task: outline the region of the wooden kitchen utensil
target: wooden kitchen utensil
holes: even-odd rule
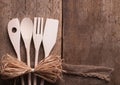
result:
[[[45,57],[48,57],[56,42],[58,29],[58,25],[59,21],[55,19],[47,19],[46,22],[44,31],[43,40],[43,44],[45,53]],[[42,78],[41,83],[40,85],[44,85],[44,81]]]
[[[43,44],[45,53],[45,57],[49,56],[49,54],[54,46],[56,42],[58,29],[58,25],[59,21],[55,19],[47,19],[46,22],[44,31],[43,40]]]
[[[11,42],[17,55],[18,60],[20,61],[21,60],[20,53],[20,20],[19,22],[18,18],[13,18],[15,19],[10,20],[8,24],[8,34]],[[22,85],[24,85],[24,81],[23,77],[21,77],[22,81]]]
[[[34,27],[33,34],[33,38],[35,49],[35,67],[38,63],[38,57],[40,46],[42,41],[43,33],[43,18],[37,17],[35,17],[34,20]],[[34,76],[34,83],[33,81],[34,84],[32,85],[37,85],[37,78],[38,77]]]
[[[29,18],[24,18],[21,23],[21,34],[25,45],[27,56],[27,65],[30,66],[30,47],[32,36],[33,28],[33,24],[31,19]],[[29,73],[28,78],[28,85],[31,85],[31,73]]]

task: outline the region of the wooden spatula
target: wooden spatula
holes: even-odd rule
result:
[[[58,25],[59,21],[55,19],[47,19],[46,21],[44,33],[43,38],[43,44],[45,53],[45,57],[48,57],[56,42],[58,29]],[[40,85],[44,85],[44,81],[42,78],[41,83]]]
[[[16,19],[11,19],[13,20],[9,21],[8,26],[8,31],[9,37],[14,48],[16,53],[19,60],[21,60],[20,55],[20,23],[18,19],[19,18],[14,18]]]
[[[49,54],[54,46],[56,42],[57,35],[58,29],[58,25],[59,21],[55,19],[47,19],[46,22],[44,31],[43,40],[43,44],[45,53],[45,57],[49,56]]]
[[[9,37],[13,46],[15,51],[17,55],[18,60],[21,60],[20,53],[20,20],[19,22],[18,18],[13,18],[15,19],[10,20],[8,24],[8,31]],[[24,82],[23,76],[22,78],[21,76],[22,81],[22,85],[25,85]]]

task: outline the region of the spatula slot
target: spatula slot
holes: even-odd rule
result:
[[[13,27],[12,30],[13,33],[17,32],[17,28],[15,27]]]

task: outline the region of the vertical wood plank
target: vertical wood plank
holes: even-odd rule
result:
[[[21,20],[25,17],[29,17],[33,20],[34,17],[38,17],[51,18],[58,19],[59,21],[59,28],[57,40],[56,44],[51,54],[54,54],[61,55],[61,39],[62,23],[62,1],[60,0],[1,0],[0,3],[0,22],[1,20],[0,27],[0,31],[1,29],[0,36],[0,41],[1,39],[0,46],[0,59],[2,55],[8,53],[11,55],[15,56],[16,55],[12,46],[9,39],[7,32],[7,27],[8,21],[12,19],[12,18],[16,18],[16,17],[20,19]],[[23,42],[21,42],[21,53],[22,59],[25,63],[26,62],[26,58],[25,49]],[[34,64],[34,49],[33,42],[32,40],[31,49],[31,66],[35,65]],[[10,80],[6,81],[0,80],[0,85],[8,85],[13,85],[13,82],[11,82],[11,84],[10,83]],[[41,47],[39,55],[40,61],[44,56],[43,47]],[[20,81],[19,80],[17,85],[20,85]],[[48,83],[44,84],[47,85],[51,85]],[[51,28],[50,28],[51,30],[53,29]]]
[[[120,1],[118,0],[64,0],[63,3],[63,56],[66,63],[74,64],[95,65],[100,65],[114,68],[115,70],[113,73],[112,77],[111,82],[107,83],[94,78],[86,78],[70,77],[70,76],[65,78],[65,85],[111,85],[119,85],[120,83],[119,79],[120,71],[119,73],[120,67],[120,42],[119,43],[120,35],[120,10]]]

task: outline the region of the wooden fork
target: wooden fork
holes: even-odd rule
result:
[[[33,38],[35,49],[35,67],[38,63],[38,57],[40,46],[42,41],[43,31],[43,18],[37,17],[35,17],[34,20],[34,27],[33,34]],[[33,81],[34,84],[32,85],[37,85],[37,78],[38,77],[34,76],[34,83]]]

